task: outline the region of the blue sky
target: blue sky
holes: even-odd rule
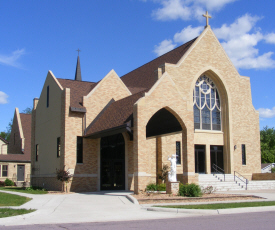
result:
[[[20,111],[32,106],[33,98],[39,97],[48,71],[52,71],[56,77],[70,79],[74,78],[77,55],[76,49],[81,49],[80,55],[82,79],[86,81],[97,81],[103,78],[112,68],[121,76],[177,46],[197,36],[202,30],[205,25],[205,19],[201,16],[207,9],[212,17],[209,23],[241,75],[250,77],[251,81],[252,97],[254,108],[260,111],[260,127],[268,126],[275,127],[275,92],[274,88],[275,72],[275,29],[274,0],[123,0],[119,1],[109,0],[49,0],[45,1],[27,0],[0,1],[0,70],[1,74],[0,95],[0,131],[4,131],[13,116],[15,107]]]

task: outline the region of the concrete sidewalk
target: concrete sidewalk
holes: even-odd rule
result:
[[[131,194],[131,192],[116,192],[80,193],[59,195],[55,194],[35,195],[12,192],[7,192],[32,198],[32,200],[21,206],[18,208],[34,209],[38,210],[29,214],[19,216],[4,218],[0,218],[0,225],[19,225],[42,224],[67,223],[94,222],[120,221],[139,220],[170,218],[210,215],[213,215],[225,213],[232,213],[262,211],[275,211],[275,207],[243,208],[241,210],[237,209],[228,209],[219,213],[215,210],[202,210],[190,210],[178,211],[176,208],[171,211],[161,208],[152,208],[151,205],[140,205],[132,203],[126,196]],[[255,195],[263,197],[266,200],[275,200],[275,190],[261,191],[238,191],[233,194],[244,194]],[[146,211],[154,209],[154,211]]]

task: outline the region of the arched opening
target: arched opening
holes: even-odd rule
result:
[[[181,125],[177,119],[171,112],[164,108],[162,108],[151,117],[146,126],[146,137],[158,136],[166,134],[171,133],[182,131],[182,129]]]
[[[100,154],[101,164],[100,171],[101,169],[100,176],[100,190],[125,190],[125,143],[123,135],[120,133],[115,135],[104,137],[101,138],[100,147]]]

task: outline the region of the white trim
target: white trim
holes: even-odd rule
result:
[[[151,174],[149,174],[145,172],[134,172],[134,176],[140,176],[147,177],[151,177]]]
[[[107,78],[113,74],[115,75],[115,78],[116,76],[122,86],[124,87],[129,94],[129,96],[132,95],[132,94],[123,82],[119,77],[116,72],[112,69],[95,87],[91,90],[87,96],[84,97],[89,98],[100,86]]]
[[[223,131],[208,130],[194,129],[196,130],[193,132],[197,133],[204,133],[219,134],[223,134]]]

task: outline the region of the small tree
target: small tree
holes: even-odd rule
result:
[[[72,177],[69,172],[69,170],[65,170],[65,165],[63,169],[56,169],[56,173],[57,179],[58,180],[62,182],[62,190],[63,192],[67,192],[67,184],[70,180],[71,176]]]
[[[164,164],[162,169],[161,170],[161,175],[160,173],[158,178],[161,180],[162,180],[163,183],[166,183],[166,178],[167,180],[168,173],[170,169],[170,167],[166,164]]]

